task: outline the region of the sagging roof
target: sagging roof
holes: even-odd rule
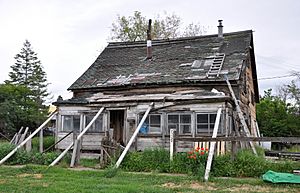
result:
[[[153,56],[152,59],[146,59],[146,41],[132,42],[118,42],[110,43],[103,51],[92,65],[70,86],[68,90],[117,87],[121,86],[136,85],[171,84],[176,84],[193,83],[209,81],[224,81],[222,76],[214,78],[208,78],[207,73],[212,63],[214,57],[219,54],[225,54],[225,58],[221,70],[227,73],[230,80],[235,80],[239,79],[243,63],[246,59],[250,48],[253,44],[252,39],[252,31],[248,30],[231,33],[225,33],[223,38],[218,38],[218,35],[211,35],[192,37],[163,40],[156,40],[152,41]]]

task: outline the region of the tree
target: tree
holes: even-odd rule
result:
[[[22,85],[4,84],[0,84],[0,132],[6,135],[11,136],[22,126],[27,126],[31,129],[35,129],[45,118],[47,114],[47,110],[45,108],[41,111],[40,105],[32,98],[28,98],[28,96],[32,95],[32,91],[27,87]]]
[[[146,40],[147,34],[148,22],[145,16],[142,16],[141,12],[135,11],[133,15],[127,17],[118,15],[116,21],[112,23],[111,36],[111,40],[126,41],[141,41]],[[191,36],[202,35],[206,30],[198,24],[190,24],[185,27],[185,31],[183,32],[180,31],[181,23],[181,18],[175,14],[169,15],[166,12],[162,18],[159,14],[153,21],[152,34],[152,39],[162,39],[173,38],[183,36]]]
[[[48,86],[46,74],[36,53],[32,50],[30,42],[26,39],[20,52],[15,56],[15,60],[16,60],[15,64],[11,66],[12,71],[9,74],[9,80],[5,81],[7,83],[25,86],[29,88],[32,92],[32,97],[41,105],[49,94],[47,91],[47,86]]]
[[[280,137],[284,136],[289,137],[300,136],[300,119],[299,114],[295,114],[294,107],[291,103],[286,103],[283,99],[278,96],[272,96],[272,90],[270,89],[267,91],[265,91],[264,95],[261,99],[259,104],[257,104],[257,120],[260,127],[261,133],[265,136],[276,137]]]

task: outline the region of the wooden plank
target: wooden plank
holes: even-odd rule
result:
[[[300,137],[243,137],[231,136],[229,137],[220,137],[216,138],[206,137],[175,137],[175,140],[182,141],[198,142],[203,141],[201,142],[212,141],[238,141],[236,142],[243,141],[247,141],[245,142],[252,141],[262,141],[279,142],[296,143],[300,143]]]
[[[216,142],[214,141],[210,143],[210,146],[208,156],[205,172],[204,179],[206,181],[208,181],[210,171],[213,157],[215,149]],[[217,133],[219,128],[219,126],[221,115],[222,110],[220,107],[217,112],[217,114],[214,126],[213,135],[212,133],[212,138],[216,138],[217,137]]]
[[[21,134],[21,136],[18,142],[18,144],[22,143],[26,137],[26,135],[29,129],[29,127],[26,127],[26,128],[23,134]]]
[[[12,145],[13,144],[17,145],[22,132],[24,128],[23,125],[18,132],[14,141],[12,141]]]
[[[39,133],[39,152],[42,153],[43,153],[43,129],[41,129]]]

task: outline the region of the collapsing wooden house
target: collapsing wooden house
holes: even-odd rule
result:
[[[223,33],[223,26],[219,20],[218,34],[193,37],[186,37],[162,40],[152,40],[133,42],[110,42],[96,60],[69,88],[73,93],[73,98],[66,100],[58,100],[55,104],[58,108],[58,119],[56,137],[56,142],[72,131],[79,133],[90,123],[92,119],[96,118],[83,136],[80,149],[96,151],[100,149],[104,139],[123,146],[127,145],[147,110],[151,109],[140,129],[130,148],[141,151],[147,148],[169,148],[170,129],[175,129],[177,136],[193,137],[206,136],[212,136],[213,130],[218,109],[222,109],[221,119],[218,130],[218,136],[234,136],[241,126],[241,122],[235,109],[236,104],[232,95],[234,95],[238,101],[244,121],[247,125],[252,135],[256,136],[256,115],[255,106],[259,98],[253,40],[253,34],[251,30],[228,33]],[[73,142],[72,133],[61,142],[57,144],[57,149],[65,149]],[[180,142],[177,146],[177,151],[186,151],[195,145],[191,142]],[[234,93],[229,93],[231,87]]]

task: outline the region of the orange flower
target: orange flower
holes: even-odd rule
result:
[[[207,147],[206,149],[207,153],[209,150]]]
[[[188,152],[189,156],[190,155],[194,153],[191,151]]]

